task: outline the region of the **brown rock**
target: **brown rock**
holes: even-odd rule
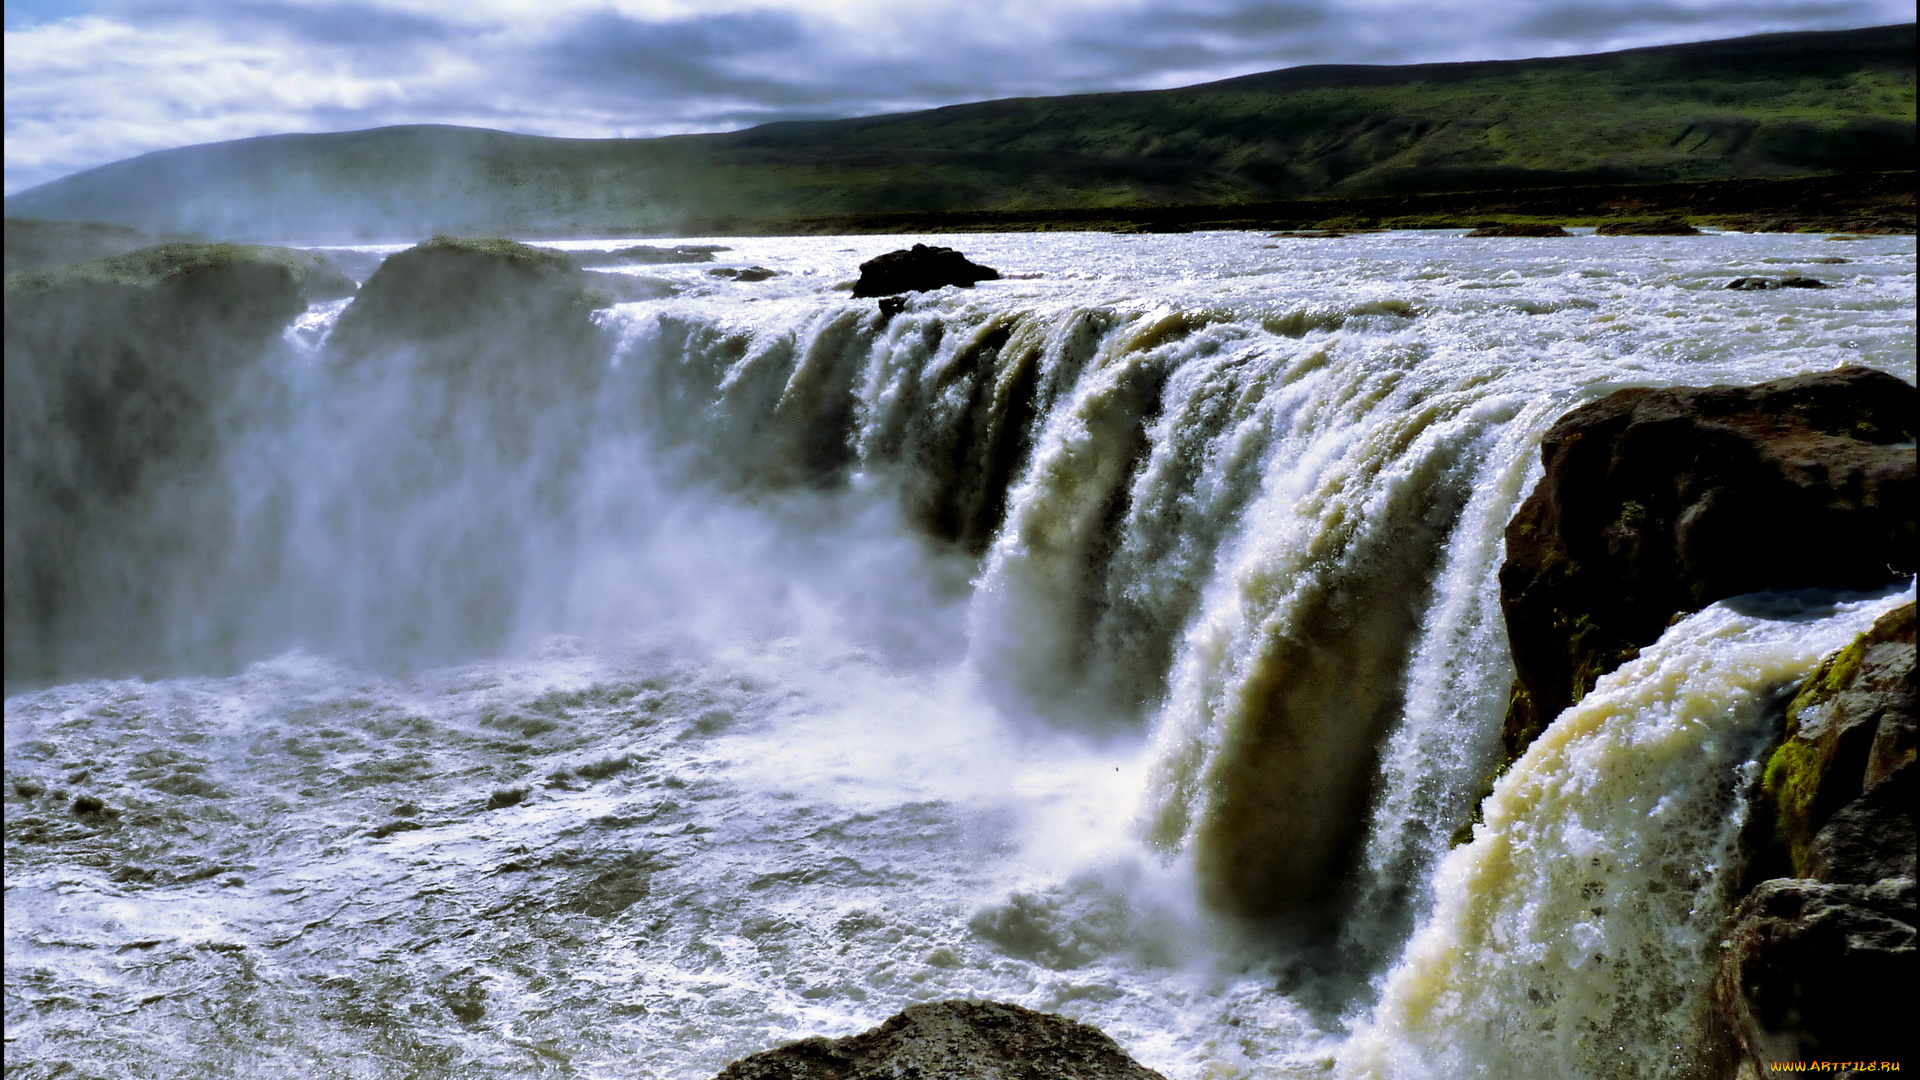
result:
[[[1910,383],[1870,368],[1845,368],[1745,387],[1629,389],[1575,410],[1556,423],[1543,440],[1544,477],[1507,526],[1501,597],[1517,674],[1505,730],[1508,752],[1516,755],[1555,715],[1587,693],[1597,678],[1657,639],[1675,617],[1727,597],[1768,588],[1876,588],[1911,574],[1915,565],[1915,455],[1911,447],[1917,392]]]
[[[1472,238],[1488,237],[1503,238],[1542,238],[1569,237],[1573,235],[1561,226],[1553,224],[1491,224],[1479,226],[1465,235]]]
[[[1137,1064],[1100,1030],[1062,1017],[995,1002],[953,1000],[913,1005],[867,1032],[842,1039],[809,1038],[747,1057],[728,1066],[715,1080],[1058,1080],[1165,1080],[1159,1073]]]
[[[1915,606],[1909,603],[1880,618],[1867,633],[1829,658],[1788,704],[1786,734],[1768,757],[1753,820],[1760,833],[1750,880],[1765,876],[1787,876],[1869,884],[1885,876],[1914,876],[1913,792],[1916,748],[1915,683]]]
[[[1801,276],[1793,276],[1782,278],[1774,278],[1755,276],[1745,276],[1731,280],[1724,288],[1732,290],[1761,291],[1786,288],[1809,289],[1826,289],[1832,287],[1817,279]]]
[[[387,258],[363,286],[355,301],[342,315],[328,345],[333,352],[356,356],[401,344],[488,337],[490,327],[513,326],[525,335],[565,336],[565,331],[587,323],[590,279],[568,253],[525,245],[506,239],[438,237]]]
[[[1596,235],[1609,236],[1642,236],[1699,235],[1700,231],[1691,225],[1677,218],[1612,222],[1598,226]]]
[[[1786,734],[1768,758],[1747,836],[1755,850],[1747,879],[1765,878],[1740,905],[1730,925],[1716,986],[1716,1009],[1746,1057],[1747,1076],[1766,1076],[1766,1063],[1824,1060],[1897,1060],[1905,1041],[1895,1035],[1915,1008],[1914,808],[1920,767],[1915,764],[1915,605],[1908,604],[1880,618],[1870,630],[1826,660],[1788,705]]]
[[[1919,966],[1916,962],[1914,881],[1894,878],[1872,885],[1830,884],[1784,877],[1767,881],[1744,900],[1732,920],[1715,992],[1717,1008],[1747,1059],[1748,1076],[1767,1076],[1766,1062],[1898,1061],[1908,1054]]]

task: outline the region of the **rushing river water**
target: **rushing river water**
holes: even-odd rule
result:
[[[1476,240],[1427,232],[1299,241],[1226,234],[727,239],[716,263],[637,267],[678,294],[600,311],[589,364],[530,357],[515,376],[448,375],[426,351],[397,348],[349,365],[326,342],[346,301],[313,307],[250,372],[209,475],[233,521],[207,530],[221,573],[190,573],[176,551],[106,548],[97,577],[142,583],[141,615],[88,630],[101,656],[147,658],[89,680],[13,691],[6,702],[6,1029],[8,1077],[700,1077],[792,1037],[857,1032],[916,1000],[1002,999],[1091,1021],[1168,1077],[1687,1077],[1697,1051],[1745,771],[1778,693],[1901,597],[1747,597],[1692,616],[1564,716],[1495,789],[1473,843],[1448,851],[1492,765],[1511,672],[1496,596],[1502,529],[1538,474],[1538,437],[1565,411],[1624,386],[1736,384],[1860,363],[1914,379],[1914,239],[1786,236]],[[892,318],[836,289],[864,259],[918,239],[958,246],[1006,279],[916,296]],[[1727,291],[1741,275],[1815,276],[1827,290]],[[761,282],[714,277],[727,266],[778,271]]]

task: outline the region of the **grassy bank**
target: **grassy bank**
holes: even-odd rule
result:
[[[1673,217],[1694,225],[1756,232],[1915,233],[1915,173],[1886,173],[1653,184],[1586,185],[1562,188],[1459,192],[1130,208],[1061,208],[1042,210],[903,212],[756,218],[737,216],[684,222],[680,235],[785,235],[1077,230],[1139,232],[1227,229],[1320,230],[1469,228],[1494,222],[1584,226]]]

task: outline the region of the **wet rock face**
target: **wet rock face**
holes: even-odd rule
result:
[[[1785,876],[1871,883],[1885,877],[1915,876],[1915,837],[1912,819],[1917,733],[1920,729],[1915,714],[1915,607],[1910,603],[1880,618],[1868,633],[1827,660],[1788,705],[1785,736],[1767,759],[1754,821],[1767,832],[1757,838],[1753,877]]]
[[[1768,588],[1876,588],[1912,573],[1915,562],[1914,386],[1871,368],[1849,368],[1744,387],[1633,389],[1618,392],[1563,417],[1543,439],[1544,477],[1507,526],[1501,597],[1517,675],[1505,731],[1508,752],[1516,756],[1555,715],[1585,694],[1597,679],[1657,639],[1674,617],[1727,597]]]
[[[1717,990],[1720,1011],[1755,1071],[1747,1075],[1768,1076],[1763,1063],[1847,1060],[1901,1060],[1910,1046],[1912,990],[1920,970],[1920,953],[1915,950],[1915,883],[1911,878],[1886,879],[1873,885],[1832,884],[1803,879],[1776,879],[1765,882],[1741,903],[1732,921]]]
[[[353,286],[310,253],[234,244],[168,244],[46,271],[15,274],[6,281],[5,354],[5,567],[6,673],[11,680],[100,672],[146,664],[164,637],[155,618],[166,588],[194,589],[220,572],[222,553],[208,549],[208,538],[224,535],[233,510],[216,479],[230,401],[309,299]],[[174,551],[171,577],[153,573],[140,560]]]
[[[1915,607],[1910,603],[1882,617],[1867,633],[1828,659],[1788,705],[1786,734],[1768,757],[1750,825],[1748,880],[1760,880],[1732,917],[1716,985],[1717,1011],[1758,1076],[1768,1061],[1897,1060],[1903,1052],[1920,961],[1915,945],[1915,828],[1916,780]]]
[[[742,1059],[727,1067],[715,1080],[896,1080],[903,1077],[937,1077],[943,1080],[1165,1080],[1160,1074],[1136,1063],[1099,1029],[1058,1016],[994,1002],[944,1001],[913,1005],[872,1030],[843,1039],[810,1038]]]
[[[972,262],[956,249],[915,244],[913,248],[891,252],[861,264],[861,273],[852,294],[856,298],[872,298],[912,291],[927,291],[951,285],[970,287],[981,280],[996,280],[1001,276],[997,270]]]

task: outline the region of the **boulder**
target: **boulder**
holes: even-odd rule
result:
[[[1800,276],[1776,278],[1753,276],[1745,276],[1731,280],[1724,288],[1732,290],[1761,291],[1785,288],[1812,289],[1822,289],[1831,288],[1828,284],[1817,279]]]
[[[1714,989],[1716,1009],[1745,1057],[1743,1076],[1766,1077],[1770,1062],[1855,1061],[1900,1061],[1909,1052],[1916,980],[1920,978],[1915,939],[1915,888],[1913,878],[1887,879],[1870,885],[1825,883],[1806,879],[1770,879],[1745,898],[1731,920]]]
[[[916,1077],[944,1080],[1164,1080],[1161,1074],[1137,1064],[1099,1029],[1058,1016],[995,1002],[952,1000],[913,1005],[869,1031],[842,1039],[809,1038],[747,1057],[729,1065],[715,1080],[895,1080]]]
[[[852,294],[856,298],[880,297],[911,291],[927,291],[951,285],[970,287],[980,280],[995,280],[1001,276],[997,270],[972,262],[956,249],[915,244],[911,249],[893,251],[860,264],[861,273]]]
[[[1913,573],[1915,564],[1915,387],[1892,375],[1858,366],[1744,387],[1628,389],[1575,410],[1551,427],[1542,443],[1544,475],[1507,527],[1500,591],[1517,676],[1504,728],[1507,751],[1516,756],[1552,718],[1587,692],[1596,679],[1656,640],[1675,617],[1724,598],[1768,588],[1877,588]]]
[[[743,268],[723,267],[707,271],[708,276],[742,282],[754,282],[763,281],[779,275],[778,271],[759,266],[752,266]]]
[[[1569,237],[1573,235],[1561,226],[1553,224],[1516,224],[1491,224],[1479,226],[1465,235],[1474,238],[1484,237],[1507,238],[1538,238]]]
[[[567,253],[496,238],[454,238],[441,236],[386,258],[363,286],[354,303],[342,314],[329,344],[338,353],[357,356],[377,347],[491,335],[509,327],[519,336],[573,331],[586,322],[595,298],[589,288],[594,282]]]
[[[1683,236],[1700,235],[1700,230],[1677,218],[1622,221],[1605,223],[1596,228],[1597,236]]]

